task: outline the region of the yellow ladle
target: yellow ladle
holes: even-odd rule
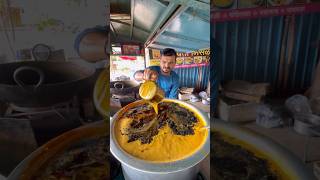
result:
[[[158,104],[163,100],[165,96],[163,90],[159,87],[157,85],[154,81],[147,80],[149,81],[145,81],[140,87],[139,92],[140,97],[148,102],[154,109],[157,114],[158,114]]]

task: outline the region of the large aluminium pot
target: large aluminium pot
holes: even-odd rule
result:
[[[8,180],[32,180],[32,177],[44,166],[58,154],[62,153],[70,147],[77,144],[82,141],[88,139],[105,136],[107,136],[108,139],[109,131],[108,125],[106,121],[100,121],[95,123],[87,125],[68,131],[57,137],[51,140],[42,146],[32,153],[27,157],[12,171],[8,177]]]
[[[227,136],[234,139],[238,144],[251,151],[261,154],[269,161],[274,165],[275,165],[276,171],[281,173],[284,177],[284,179],[297,180],[316,180],[311,170],[306,167],[306,165],[291,152],[286,149],[269,138],[260,134],[254,132],[246,128],[240,127],[234,124],[228,123],[218,119],[214,119],[211,123],[211,131],[215,131],[219,132],[223,135]],[[212,140],[214,141],[214,135]]]
[[[116,95],[126,95],[134,92],[138,92],[139,87],[139,83],[135,82],[137,81],[128,80],[126,81],[114,81],[110,82],[110,93]]]
[[[93,75],[95,71],[93,68],[69,62],[19,62],[3,64],[0,64],[0,101],[8,102],[21,107],[44,107],[53,105],[61,102],[68,101],[83,87],[82,85]]]
[[[202,160],[209,154],[210,148],[210,135],[207,136],[203,145],[199,150],[192,155],[184,159],[178,161],[174,161],[166,163],[155,163],[136,158],[124,151],[119,145],[116,139],[115,134],[115,123],[129,108],[135,107],[144,103],[144,102],[140,100],[127,105],[114,115],[111,121],[110,126],[110,150],[113,155],[117,159],[121,162],[124,176],[126,180],[156,180],[176,180],[180,179],[187,180],[194,180],[199,170],[199,165]],[[186,107],[190,110],[196,114],[198,114],[200,118],[204,120],[206,125],[209,125],[210,121],[207,115],[194,106],[182,101],[170,99],[165,99],[164,102],[172,102],[177,103]]]

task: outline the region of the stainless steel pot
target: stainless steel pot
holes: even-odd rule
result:
[[[166,163],[155,163],[148,161],[142,160],[132,156],[123,150],[119,145],[115,137],[115,122],[121,118],[122,114],[131,108],[142,104],[144,101],[136,101],[126,106],[119,111],[114,117],[111,121],[110,126],[110,150],[113,155],[121,162],[124,176],[126,180],[188,180],[192,180],[196,179],[196,176],[199,171],[199,163],[209,154],[210,148],[210,135],[208,135],[203,146],[195,153],[187,158],[177,161]],[[177,103],[186,107],[196,114],[198,114],[206,123],[208,126],[210,122],[208,116],[194,106],[182,101],[170,99],[166,99],[163,101]]]
[[[137,93],[139,88],[140,84],[134,81],[130,80],[128,81],[114,81],[110,82],[110,93],[116,95],[125,95],[135,92],[133,93]]]
[[[75,63],[67,62],[37,62],[32,61],[28,62],[19,62],[0,64],[0,101],[11,103],[17,106],[24,107],[42,107],[51,106],[58,103],[69,101],[73,96],[77,95],[80,90],[84,88],[85,83],[92,77],[95,71],[93,68]]]
[[[267,159],[277,166],[276,170],[281,172],[285,174],[285,179],[296,180],[316,180],[311,170],[306,167],[306,165],[291,152],[284,148],[280,145],[273,141],[269,138],[260,134],[256,133],[251,130],[244,128],[242,128],[236,125],[222,121],[215,118],[211,124],[211,130],[220,132],[235,139],[239,141],[243,142],[248,145],[247,149],[251,150],[253,147],[257,151],[264,155]]]

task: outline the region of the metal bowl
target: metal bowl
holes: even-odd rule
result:
[[[206,137],[204,145],[196,152],[192,155],[184,159],[167,163],[156,163],[149,161],[139,159],[129,154],[122,149],[118,143],[115,136],[115,122],[121,118],[123,114],[129,109],[136,106],[140,105],[144,103],[144,101],[136,101],[126,106],[116,113],[110,124],[110,150],[113,155],[121,162],[123,170],[124,175],[126,180],[132,180],[136,179],[143,180],[151,179],[164,180],[178,179],[191,180],[195,179],[199,169],[199,163],[209,154],[210,148],[210,137],[209,135]],[[205,121],[206,125],[209,125],[210,121],[207,115],[194,106],[182,101],[170,99],[165,99],[164,102],[170,102],[177,103],[184,106],[196,114],[197,114]]]

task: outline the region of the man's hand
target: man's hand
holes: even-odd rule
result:
[[[134,79],[138,81],[147,80],[157,81],[158,77],[158,75],[157,71],[156,71],[149,69],[144,69],[146,70],[137,71],[134,75]]]
[[[148,80],[157,81],[158,77],[158,73],[156,71],[149,69],[145,69],[143,73],[143,80]]]

